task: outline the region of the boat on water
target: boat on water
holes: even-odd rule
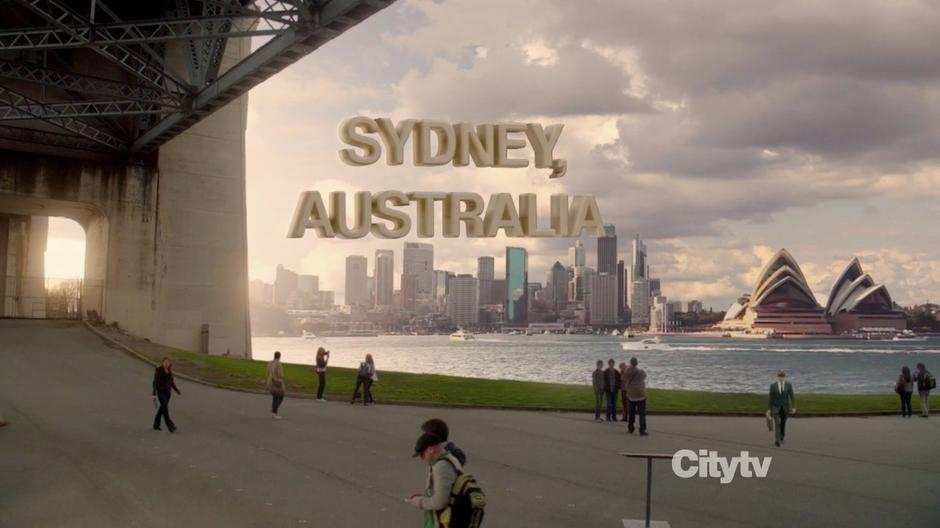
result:
[[[637,348],[641,346],[644,349],[649,349],[658,345],[662,343],[662,342],[659,336],[656,336],[651,338],[645,338],[637,342],[621,342],[621,345],[624,350],[637,350]]]
[[[918,336],[909,330],[905,330],[895,335],[892,339],[892,341],[926,341],[928,337],[924,336]]]
[[[318,337],[314,332],[306,330],[302,330],[302,338],[305,339],[317,339]]]
[[[471,333],[461,329],[454,333],[449,336],[450,341],[461,342],[474,340],[477,338]]]

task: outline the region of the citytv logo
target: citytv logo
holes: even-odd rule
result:
[[[727,484],[732,482],[738,472],[742,478],[765,478],[768,473],[773,457],[751,457],[748,451],[741,451],[740,455],[735,457],[719,457],[717,451],[702,449],[697,452],[687,449],[676,451],[672,459],[672,469],[675,475],[681,478],[718,478],[721,484]]]

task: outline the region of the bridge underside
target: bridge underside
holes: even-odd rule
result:
[[[110,0],[18,0],[4,3],[0,27],[0,213],[20,217],[63,216],[77,220],[86,230],[85,278],[82,307],[134,333],[168,345],[211,353],[250,356],[245,198],[245,142],[248,90],[391,3],[387,0],[180,0],[161,2]]]

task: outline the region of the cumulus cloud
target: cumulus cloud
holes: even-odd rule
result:
[[[605,220],[618,226],[623,256],[632,232],[650,239],[650,259],[670,298],[712,300],[718,306],[751,289],[754,276],[776,248],[786,245],[804,265],[815,291],[825,294],[841,263],[856,254],[901,303],[940,297],[940,235],[925,218],[940,218],[940,49],[935,45],[940,19],[930,2],[856,2],[850,7],[802,0],[769,6],[740,0],[665,5],[635,0],[610,0],[587,3],[551,0],[453,2],[402,0],[252,92],[248,138],[249,235],[252,275],[270,278],[277,261],[336,277],[331,287],[342,290],[342,258],[353,252],[370,256],[377,247],[395,249],[400,260],[401,241],[280,240],[298,191],[339,189],[466,190],[487,194],[498,192],[597,194]],[[336,125],[342,118],[358,114],[461,120],[529,120],[567,124],[557,151],[570,163],[568,177],[549,182],[543,171],[397,167],[346,168],[336,160]],[[435,242],[438,267],[474,273],[476,255],[501,255],[507,239]],[[554,260],[564,261],[569,240],[521,240],[532,251],[530,274],[539,281]]]

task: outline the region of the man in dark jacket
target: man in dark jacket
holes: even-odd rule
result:
[[[615,360],[609,359],[608,364],[608,368],[604,370],[604,390],[607,397],[607,402],[606,419],[608,422],[617,421],[617,397],[621,388],[621,375],[619,371],[615,366]]]
[[[628,402],[628,433],[633,433],[635,429],[636,416],[639,416],[640,436],[647,436],[646,409],[646,372],[642,369],[638,368],[638,359],[634,357],[630,359],[630,366],[625,368],[622,378],[622,386]]]
[[[778,448],[784,440],[786,428],[787,415],[796,413],[794,392],[791,383],[786,380],[784,371],[778,372],[777,381],[771,384],[769,391],[768,414],[773,418],[775,434],[775,444]]]
[[[602,404],[605,397],[605,386],[603,364],[603,360],[597,360],[596,367],[592,374],[592,381],[595,398],[595,421],[599,422],[603,421],[600,416]]]

